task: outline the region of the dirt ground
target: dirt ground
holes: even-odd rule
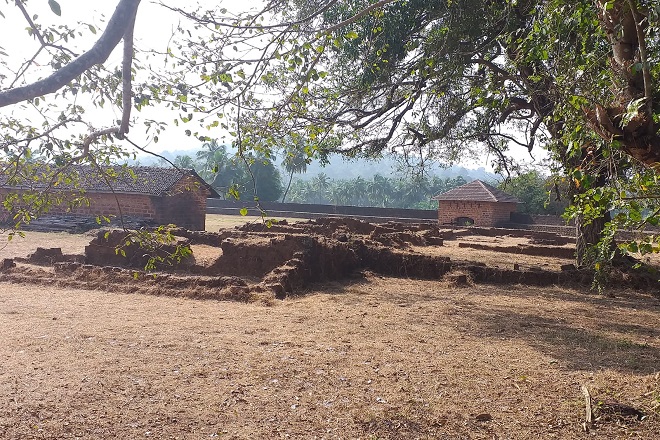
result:
[[[563,287],[471,285],[456,287],[447,281],[427,281],[386,277],[364,272],[344,281],[312,285],[302,294],[279,301],[247,303],[183,298],[35,285],[0,283],[0,439],[147,438],[180,439],[505,439],[658,438],[660,427],[660,299],[639,291],[615,291],[615,298]],[[555,269],[563,260],[456,247],[454,242],[440,247],[427,247],[424,251],[506,267],[514,264]],[[92,237],[88,235],[30,233],[25,240],[16,239],[0,250],[0,258],[24,257],[38,247],[61,246],[64,253],[79,253]],[[585,403],[580,386],[585,385],[593,397],[596,423],[585,431]],[[217,259],[218,248],[198,244],[192,248],[199,261]],[[217,217],[210,224],[210,231],[245,220]],[[516,238],[478,238],[479,243],[515,244]]]
[[[660,430],[660,303],[648,297],[623,293],[614,299],[557,288],[496,288],[483,285],[454,290],[435,282],[367,276],[347,283],[321,286],[303,297],[281,301],[272,306],[60,289],[5,284],[0,287],[0,439],[126,438],[200,439],[204,438],[403,439],[655,438]],[[584,384],[605,409],[612,403],[626,404],[645,413],[644,420],[614,414],[604,415],[588,435],[583,429],[584,400],[579,387]]]
[[[24,258],[33,253],[37,247],[47,248],[56,247],[61,247],[64,254],[79,254],[84,252],[84,248],[96,234],[94,230],[83,234],[72,234],[65,232],[45,232],[25,231],[25,237],[21,237],[17,235],[9,242],[5,234],[0,234],[0,259],[5,258],[13,258],[20,257]],[[258,223],[262,221],[262,217],[246,216],[235,216],[208,214],[206,220],[206,231],[215,232],[222,228],[232,228],[250,222]],[[209,249],[201,248],[203,253]],[[295,222],[295,219],[288,222]]]

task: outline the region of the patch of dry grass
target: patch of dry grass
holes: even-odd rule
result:
[[[0,235],[0,259],[7,258],[15,258],[19,257],[24,258],[33,253],[38,247],[49,248],[60,247],[65,254],[80,254],[84,253],[84,247],[89,244],[93,237],[91,233],[81,234],[71,234],[64,232],[46,232],[24,231],[25,237],[15,235],[10,241],[7,235]]]
[[[449,257],[453,260],[460,260],[480,262],[493,267],[497,267],[505,269],[513,269],[515,263],[524,269],[535,268],[554,271],[559,270],[561,265],[574,263],[573,259],[566,259],[551,257],[536,256],[460,247],[459,243],[463,241],[502,245],[503,246],[514,246],[520,243],[528,243],[529,239],[520,239],[513,237],[503,237],[496,241],[492,238],[488,237],[474,236],[467,236],[455,240],[445,241],[443,246],[413,247],[411,248],[420,253],[437,256],[444,256]]]
[[[217,232],[221,229],[232,228],[236,226],[240,226],[246,223],[260,223],[266,220],[279,221],[285,220],[290,223],[301,222],[307,221],[307,219],[295,218],[268,217],[264,218],[257,216],[238,216],[214,214],[207,214],[206,219],[206,231],[213,232]]]
[[[473,286],[454,290],[437,282],[367,276],[361,280],[320,286],[305,297],[278,302],[274,306],[107,293],[3,284],[0,288],[0,393],[4,404],[0,408],[0,437],[9,439],[50,438],[319,438],[406,439],[419,438],[560,438],[588,438],[581,428],[584,408],[579,386],[585,383],[597,400],[609,399],[636,407],[649,415],[644,421],[621,419],[598,423],[594,431],[598,438],[653,438],[660,430],[657,402],[660,395],[660,304],[654,298],[622,292],[615,299],[555,288]]]

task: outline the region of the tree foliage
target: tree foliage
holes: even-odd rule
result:
[[[449,178],[409,176],[397,178],[389,178],[377,174],[371,179],[366,179],[359,177],[352,179],[330,179],[322,173],[309,180],[294,179],[290,192],[290,201],[296,203],[326,204],[356,206],[364,206],[390,208],[423,209],[437,209],[437,202],[430,200],[433,196],[467,183],[463,177]]]
[[[433,1],[427,0],[275,0],[256,12],[234,15],[220,7],[188,9],[167,1],[162,5],[184,17],[165,54],[138,53],[132,45],[132,28],[140,0],[117,0],[117,9],[93,47],[79,56],[66,46],[71,39],[98,31],[94,28],[42,27],[28,12],[29,0],[2,9],[19,8],[28,23],[28,33],[40,43],[36,54],[14,70],[0,51],[5,67],[0,74],[0,107],[18,104],[34,113],[34,119],[3,112],[3,174],[29,166],[29,153],[62,168],[78,162],[110,163],[126,152],[129,125],[142,122],[154,142],[169,124],[196,140],[209,141],[215,129],[229,133],[243,163],[258,167],[247,174],[269,174],[276,150],[288,145],[322,160],[331,152],[374,157],[392,149],[422,167],[428,160],[450,161],[487,151],[503,171],[513,172],[516,165],[509,154],[513,148],[545,149],[551,152],[557,172],[569,182],[574,204],[569,212],[578,222],[578,254],[604,236],[600,255],[610,259],[612,239],[617,227],[643,228],[658,223],[656,169],[660,159],[660,137],[656,128],[660,119],[658,4],[649,0],[530,0],[483,2],[472,0]],[[89,125],[83,108],[87,105],[113,107],[122,117],[108,117],[108,129]],[[178,115],[174,122],[135,118],[131,111],[151,106],[168,108]],[[107,70],[102,64],[108,54],[123,38],[125,59],[120,70]],[[51,67],[52,73],[41,80],[31,72],[36,63]],[[164,69],[142,63],[151,55],[165,60]],[[657,241],[648,237],[644,250],[657,251]]]
[[[214,139],[202,145],[202,149],[197,151],[195,160],[189,156],[177,156],[171,164],[166,163],[161,165],[189,169],[193,169],[222,195],[228,198],[233,198],[246,201],[277,201],[282,194],[283,187],[280,173],[271,159],[262,155],[256,156],[252,154],[237,155],[228,153],[226,146],[220,144]]]
[[[563,214],[568,205],[568,200],[564,196],[567,185],[556,177],[550,176],[546,176],[536,170],[531,170],[504,181],[499,186],[500,189],[516,197],[520,202],[517,210],[522,213],[545,215],[559,215]]]

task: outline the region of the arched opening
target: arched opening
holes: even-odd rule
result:
[[[457,217],[455,220],[455,224],[459,226],[471,226],[475,224],[475,220],[469,217]]]

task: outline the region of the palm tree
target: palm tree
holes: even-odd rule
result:
[[[366,196],[367,192],[367,183],[360,175],[350,182],[351,189],[353,196],[352,204],[358,206],[364,206],[367,200]]]
[[[329,191],[330,196],[332,204],[337,205],[345,205],[347,202],[347,192],[341,183],[344,181],[334,181]]]
[[[368,194],[370,199],[370,205],[384,208],[388,204],[391,193],[391,184],[388,178],[382,176],[379,174],[374,175],[372,180],[367,183]]]
[[[289,174],[289,180],[281,202],[284,203],[287,195],[291,186],[294,173],[302,174],[307,171],[307,166],[311,161],[306,150],[299,145],[287,150],[282,165]]]
[[[198,151],[196,154],[197,159],[202,163],[202,169],[200,173],[205,180],[212,182],[217,174],[225,169],[229,160],[226,149],[226,146],[218,144],[215,139],[202,145],[202,150]]]
[[[312,179],[312,185],[315,191],[317,198],[317,203],[321,204],[324,198],[326,192],[330,186],[330,179],[325,173],[321,173]]]
[[[180,156],[182,155],[177,155],[173,162],[173,163],[177,168],[184,169],[194,169],[194,165],[195,165],[194,161],[190,156],[186,155]]]

